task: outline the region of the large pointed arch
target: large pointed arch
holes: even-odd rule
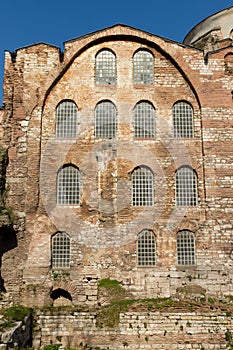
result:
[[[89,48],[91,47],[105,42],[122,40],[133,41],[137,42],[146,46],[150,49],[155,49],[172,63],[176,69],[180,72],[184,79],[190,87],[196,99],[200,108],[200,100],[196,89],[194,85],[198,79],[195,78],[195,72],[191,71],[189,66],[185,60],[180,55],[175,58],[173,57],[174,49],[170,53],[167,48],[167,42],[169,42],[169,39],[163,42],[162,38],[129,26],[119,25],[115,25],[112,27],[106,28],[106,30],[97,31],[95,37],[92,36],[94,33],[85,36],[85,38],[83,46],[78,45],[77,49],[73,53],[71,48],[70,50],[70,42],[74,42],[75,40],[68,41],[70,52],[67,56],[70,59],[65,63],[63,63],[61,71],[58,74],[54,73],[56,77],[47,89],[44,98],[42,110],[43,110],[46,101],[49,94],[72,64],[76,58]],[[190,69],[190,75],[192,74],[193,78],[191,82],[188,72]],[[116,34],[116,30],[118,27],[121,34]],[[177,45],[184,47],[185,46],[177,42]],[[82,38],[77,38],[79,44]],[[201,51],[195,48],[192,48],[194,50]],[[152,40],[154,36],[155,41]],[[170,40],[172,45],[173,41]]]

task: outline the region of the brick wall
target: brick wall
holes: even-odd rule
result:
[[[97,280],[106,277],[117,279],[135,296],[145,297],[170,296],[182,285],[195,283],[206,289],[209,293],[232,294],[232,140],[233,115],[232,110],[232,76],[226,68],[224,57],[233,50],[231,46],[210,53],[205,58],[202,50],[189,47],[125,26],[116,26],[66,43],[63,57],[57,47],[41,44],[17,50],[14,57],[7,51],[5,59],[3,145],[8,148],[9,162],[7,170],[8,204],[14,208],[18,245],[2,256],[2,274],[7,292],[15,293],[15,299],[31,306],[53,303],[50,293],[57,288],[68,290],[74,303],[97,303]],[[69,207],[56,205],[56,177],[61,165],[71,163],[80,169],[82,188],[81,205]],[[155,201],[154,207],[131,207],[131,173],[137,165],[149,166],[154,173]],[[175,206],[175,172],[183,164],[191,166],[196,172],[198,180],[198,206],[181,208]],[[64,99],[74,100],[78,108],[78,139],[61,141],[55,137],[55,117],[57,104]],[[94,138],[94,113],[96,105],[100,100],[110,100],[115,104],[117,112],[117,136],[115,140],[103,140]],[[133,110],[138,101],[150,100],[155,110],[156,136],[151,140],[133,140]],[[179,100],[186,100],[192,105],[194,113],[194,137],[190,139],[175,139],[172,135],[172,105]],[[111,49],[117,56],[117,81],[115,86],[100,86],[95,84],[95,55],[103,48]],[[134,86],[132,81],[133,53],[141,48],[148,49],[154,55],[154,85]],[[58,231],[65,231],[71,239],[71,260],[69,269],[53,269],[51,265],[51,237]],[[137,262],[136,246],[137,236],[144,229],[152,230],[156,238],[156,267],[138,267]],[[177,232],[184,229],[192,231],[195,237],[196,266],[177,266],[176,245]]]

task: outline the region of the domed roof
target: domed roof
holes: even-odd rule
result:
[[[227,8],[208,17],[199,23],[189,31],[189,32],[186,36],[183,42],[184,44],[191,45],[197,41],[202,37],[205,36],[212,31],[217,29],[221,31],[221,38],[219,39],[223,39],[232,38],[233,34],[233,6]]]

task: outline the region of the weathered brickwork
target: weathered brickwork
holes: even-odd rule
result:
[[[15,301],[31,306],[41,306],[54,303],[59,296],[76,304],[97,304],[97,281],[104,278],[117,279],[135,297],[143,298],[174,295],[179,287],[191,284],[200,285],[208,294],[233,295],[232,249],[233,211],[233,115],[232,98],[233,80],[229,55],[233,54],[232,40],[219,40],[218,49],[206,44],[205,49],[178,43],[123,25],[118,25],[66,42],[62,55],[58,48],[44,44],[33,45],[5,55],[4,109],[0,109],[2,145],[8,149],[7,186],[7,204],[14,209],[14,228],[16,242],[11,248],[3,250],[1,273],[5,289]],[[132,179],[134,170],[143,165],[153,173],[152,189],[153,205],[132,206]],[[71,164],[79,171],[80,196],[77,203],[58,203],[59,177],[62,167]],[[77,107],[77,134],[75,138],[61,138],[56,136],[56,111],[60,101],[73,101]],[[112,101],[116,111],[116,137],[98,139],[95,135],[95,107],[102,101]],[[178,171],[182,165],[193,171],[197,180],[197,199],[194,205],[177,206],[176,192]],[[134,138],[134,109],[137,103],[149,101],[154,111],[155,135],[149,138]],[[174,137],[173,106],[177,101],[186,101],[193,108],[193,137]],[[95,61],[100,50],[110,50],[116,56],[116,83],[109,85],[96,84]],[[134,54],[141,49],[153,55],[153,82],[149,84],[133,84]],[[155,239],[155,264],[139,265],[138,235],[145,230],[152,232]],[[52,242],[57,232],[67,233],[70,249],[65,258],[69,260],[67,266],[56,265],[52,259]],[[184,249],[196,259],[192,262],[180,263],[177,256],[178,234],[184,230],[190,232],[194,240],[192,248],[186,243]]]
[[[55,344],[60,343],[57,339],[61,339],[60,344],[71,347],[79,345],[80,343],[99,348],[112,350],[116,349],[128,349],[132,350],[143,349],[170,349],[174,350],[187,349],[217,349],[226,349],[227,345],[226,334],[231,334],[232,330],[232,319],[223,315],[218,315],[211,313],[205,315],[194,312],[185,313],[145,312],[129,312],[120,314],[119,325],[114,328],[106,327],[102,329],[98,327],[95,313],[75,312],[71,315],[45,315],[41,313],[37,315],[37,334],[34,335],[34,344],[35,349],[43,348],[42,346],[50,344],[51,340]]]

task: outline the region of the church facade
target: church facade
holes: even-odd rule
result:
[[[0,232],[2,289],[14,300],[29,306],[53,304],[60,298],[74,304],[96,304],[98,281],[106,278],[118,280],[134,298],[168,297],[176,294],[178,289],[190,285],[209,295],[233,295],[233,58],[232,33],[233,6],[206,19],[191,30],[182,44],[124,25],[116,25],[64,43],[64,53],[59,48],[42,43],[5,53],[4,84],[4,107],[0,110],[2,145],[7,151],[7,163],[5,177],[6,205],[12,209],[12,222],[8,230],[4,224]]]

